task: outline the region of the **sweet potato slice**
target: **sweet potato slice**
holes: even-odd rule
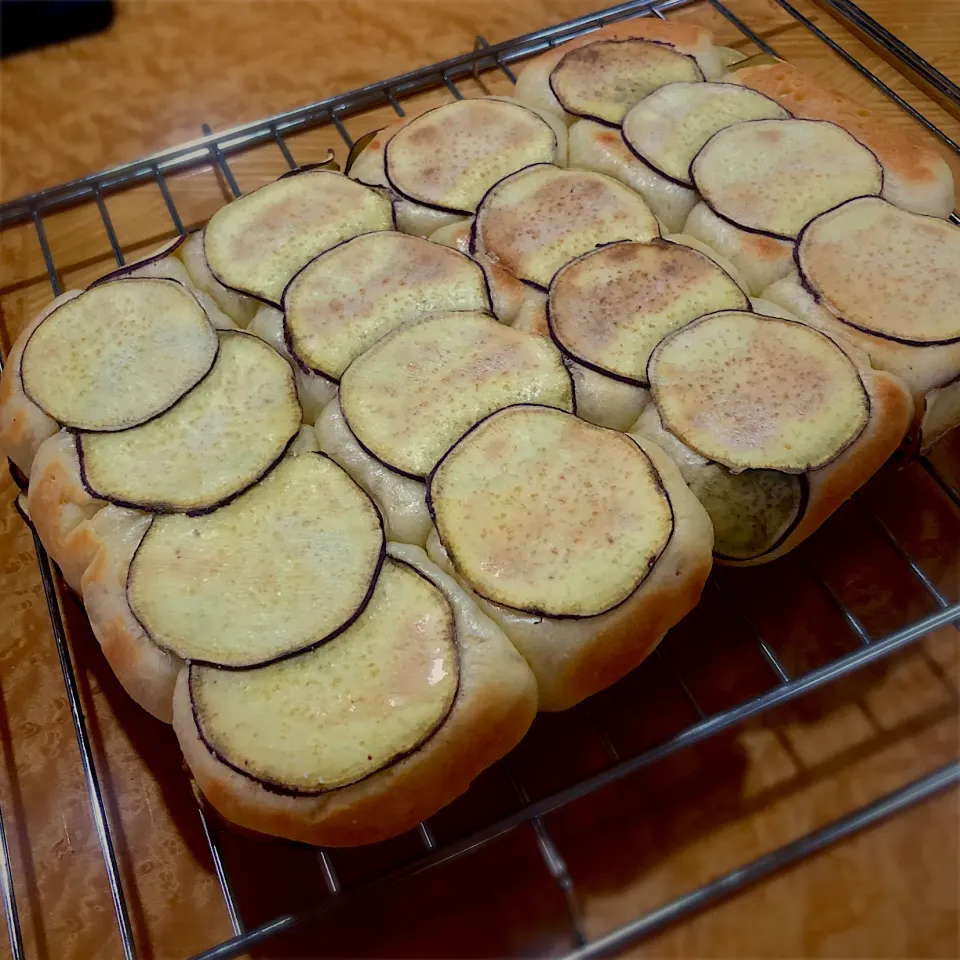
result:
[[[801,234],[796,256],[804,281],[817,297],[839,320],[865,332],[905,344],[923,346],[960,341],[960,228],[942,219],[906,212],[879,198],[863,198],[850,201],[814,219]]]
[[[568,262],[597,246],[621,240],[647,241],[660,236],[657,220],[638,194],[620,182],[602,174],[580,170],[566,170],[547,164],[539,164],[513,174],[491,188],[478,209],[473,230],[473,248],[525,282],[546,289],[556,272]]]
[[[546,339],[502,325],[489,315],[477,313],[438,314],[405,326],[386,336],[350,366],[341,380],[340,405],[349,427],[365,449],[392,469],[418,479],[427,476],[442,455],[466,430],[497,409],[517,403],[535,403],[573,411],[573,384],[559,351]]]
[[[120,430],[143,423],[169,408],[208,374],[217,354],[218,338],[197,298],[181,284],[167,279],[127,279],[98,285],[55,309],[34,331],[24,349],[21,372],[25,394],[51,417],[68,427],[101,431]]]
[[[229,667],[261,665],[317,645],[342,632],[363,611],[374,588],[383,559],[385,544],[381,518],[373,503],[339,466],[319,453],[287,457],[267,477],[233,502],[205,516],[170,515],[156,518],[138,548],[130,567],[127,594],[135,615],[157,644],[187,660]]]
[[[786,119],[790,114],[773,100],[751,89],[728,83],[702,83],[678,82],[662,86],[631,108],[622,121],[623,139],[637,157],[671,180],[688,187],[693,185],[689,166],[701,148],[718,131],[742,121],[764,119]]]
[[[279,663],[250,670],[232,671],[194,665],[189,678],[192,705],[199,732],[209,748],[232,768],[275,789],[296,794],[317,794],[356,782],[410,754],[439,728],[452,707],[458,686],[459,667],[454,615],[444,594],[411,566],[388,558],[365,611],[343,634],[318,648]]]
[[[516,101],[488,98],[455,101],[430,110],[401,127],[388,142],[385,149],[385,168],[389,183],[397,193],[409,200],[449,212],[471,215],[488,189],[505,176],[531,164],[557,161],[558,139],[549,124],[534,111]]]
[[[565,352],[583,365],[623,381],[647,387],[646,367],[652,349],[667,334],[697,317],[723,309],[749,309],[749,298],[729,275],[708,257],[689,247],[656,239],[649,243],[626,242],[607,245],[580,257],[559,271],[549,287],[548,320],[552,336]]]
[[[698,319],[663,339],[653,352],[647,369],[651,389],[665,427],[700,455],[734,470],[770,469],[799,474],[830,463],[860,435],[869,417],[869,399],[854,363],[828,336],[799,322],[729,310]]]
[[[362,236],[347,242],[313,260],[293,279],[283,296],[285,336],[292,353],[303,366],[336,382],[351,362],[390,331],[404,323],[435,313],[454,311],[489,311],[490,301],[482,267],[459,251],[424,239],[390,231]]]
[[[632,437],[593,425],[561,411],[533,405],[518,405],[492,414],[455,444],[440,462],[428,481],[428,501],[440,539],[457,571],[472,588],[487,600],[536,615],[582,618],[602,614],[628,599],[648,574],[673,533],[673,511],[656,469]]]
[[[205,258],[215,278],[227,287],[273,304],[279,304],[284,288],[295,273],[315,256],[345,240],[358,235],[393,228],[393,215],[390,200],[380,192],[335,172],[318,169],[279,179],[223,207],[212,216],[203,233]]]
[[[750,120],[721,130],[708,140],[691,163],[691,179],[707,204],[720,216],[745,229],[784,239],[794,239],[808,222],[821,213],[853,197],[879,194],[883,185],[883,169],[872,152],[839,126],[824,120]]]
[[[603,40],[573,49],[563,57],[550,73],[550,88],[564,110],[570,114],[615,126],[619,125],[630,108],[663,85],[678,82],[696,82],[704,79],[695,59],[674,49],[668,44],[639,39]]]

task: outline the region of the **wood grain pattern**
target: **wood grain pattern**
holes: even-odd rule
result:
[[[195,137],[204,121],[219,130],[470,49],[477,32],[492,42],[590,11],[591,0],[415,0],[380,5],[372,0],[166,0],[123,0],[110,33],[3,61],[0,198],[12,197]],[[959,756],[957,631],[947,627],[916,648],[876,668],[656,766],[547,818],[580,892],[584,928],[591,937]],[[15,488],[5,473],[0,476],[0,790],[28,954],[42,958],[116,958],[120,948],[29,534],[10,507]],[[954,792],[902,815],[636,947],[633,954],[659,957],[954,957],[960,954],[960,816]],[[710,711],[730,706],[774,682],[740,614],[765,637],[791,671],[811,669],[855,647],[856,639],[828,596],[794,555],[763,569],[720,573],[700,609],[672,633],[659,656],[585,708],[541,719],[509,761],[513,774],[531,796],[542,796],[606,766],[609,747],[631,756],[694,720],[675,673]],[[138,943],[146,958],[186,957],[231,933],[173,735],[130,702],[107,669],[75,600],[63,599],[100,770],[108,787]],[[257,956],[490,956],[557,952],[573,944],[565,902],[539,856],[531,827],[523,827],[455,863],[364,898],[256,951]],[[887,471],[809,543],[803,554],[877,636],[933,609],[929,599],[862,508],[875,509],[951,601],[960,597],[960,516],[917,466]],[[236,835],[219,828],[247,924],[327,899],[313,850]],[[731,0],[731,6],[785,56],[880,113],[893,126],[920,129],[771,0]],[[960,77],[960,7],[932,0],[861,0],[863,7],[949,74]],[[29,225],[0,232],[0,351],[50,294],[37,237]],[[110,247],[94,206],[86,205],[45,218],[63,284],[83,285],[112,266]],[[132,257],[173,232],[155,185],[110,194],[107,203],[124,251]],[[444,842],[514,809],[518,801],[502,770],[494,769],[432,824]],[[809,0],[791,1],[956,138],[960,125]],[[221,179],[209,167],[171,178],[170,187],[188,225],[200,224],[228,197]],[[417,836],[333,856],[343,880],[354,883],[421,850]],[[251,189],[285,169],[277,147],[265,145],[230,161],[242,189]],[[291,150],[302,164],[345,149],[333,128],[319,127],[290,139]],[[752,49],[714,9],[703,2],[670,15],[710,25],[720,41]],[[960,482],[960,433],[933,452],[943,472]],[[393,118],[388,110],[346,120],[354,137]],[[494,92],[509,88],[502,75],[482,78]],[[416,98],[423,106],[449,97],[437,90]],[[598,725],[612,732],[606,749]]]

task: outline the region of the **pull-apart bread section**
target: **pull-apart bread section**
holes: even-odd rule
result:
[[[949,166],[920,130],[913,133],[892,129],[889,123],[838,93],[825,89],[787,63],[735,67],[723,80],[752,89],[776,102],[796,120],[826,124],[844,131],[873,156],[881,174],[880,185],[867,188],[870,163],[847,146],[840,148],[838,134],[823,127],[815,138],[803,132],[804,147],[796,133],[769,145],[748,134],[737,134],[713,154],[713,162],[727,153],[749,164],[750,160],[734,147],[754,148],[762,161],[768,154],[768,146],[781,158],[780,173],[786,173],[782,162],[794,163],[784,151],[789,141],[800,147],[797,160],[807,151],[813,151],[809,170],[815,177],[805,176],[807,197],[786,202],[784,213],[802,203],[807,211],[819,206],[822,212],[844,199],[876,194],[903,210],[946,219],[955,206],[954,185]],[[708,141],[704,198],[690,213],[683,232],[696,236],[733,261],[747,280],[754,295],[792,271],[793,231],[766,228],[777,226],[771,221],[757,232],[757,210],[743,209],[734,198],[733,217],[725,216],[723,206],[712,206],[709,192],[717,186],[711,167]],[[839,185],[818,179],[818,175],[845,156],[841,179],[847,186],[847,197],[838,197]],[[725,182],[714,196],[723,204],[729,204],[733,182]],[[816,151],[815,143],[829,139],[839,148],[836,152]],[[813,126],[804,126],[802,131],[814,132]]]
[[[328,846],[372,842],[411,828],[462,792],[475,776],[519,741],[536,712],[536,684],[527,666],[498,629],[481,615],[471,600],[414,548],[386,545],[378,510],[342,469],[320,453],[289,455],[266,479],[226,507],[202,517],[172,515],[155,519],[138,547],[128,570],[127,602],[156,645],[184,659],[173,698],[173,723],[188,763],[202,790],[225,817],[247,828]]]
[[[909,425],[913,408],[909,392],[898,378],[872,368],[864,354],[844,341],[797,321],[734,310],[705,315],[668,334],[651,353],[646,370],[653,401],[645,408],[632,431],[660,445],[674,459],[688,484],[705,506],[714,524],[717,559],[732,563],[753,564],[770,561],[798,545],[877,470],[896,449]]]
[[[476,775],[517,743],[532,722],[537,704],[536,681],[522,657],[456,581],[437,568],[418,547],[391,544],[366,607],[342,634],[313,650],[256,670],[224,670],[195,664],[180,672],[174,698],[174,727],[188,763],[202,790],[223,816],[245,827],[305,842],[333,846],[375,842],[411,828],[462,793]]]
[[[452,800],[523,735],[537,710],[537,683],[522,657],[460,587],[413,547],[387,544],[381,511],[346,472],[317,449],[313,430],[302,426],[291,364],[263,340],[239,330],[214,330],[197,298],[179,281],[142,277],[110,280],[62,302],[72,310],[66,334],[53,311],[27,330],[18,346],[17,380],[59,417],[30,460],[30,483],[21,507],[85,604],[104,655],[133,699],[176,729],[197,780],[223,815],[248,828],[327,845],[372,842],[404,831]],[[469,267],[470,295],[486,296],[482,272],[458,253],[436,247]],[[494,330],[521,337],[485,314],[465,312],[444,315],[479,317]],[[160,356],[169,375],[159,378],[148,362]],[[60,369],[63,389],[51,389],[53,367]],[[556,362],[572,404],[568,377],[557,354]]]
[[[568,263],[553,276],[543,308],[547,332],[563,353],[575,379],[579,414],[595,424],[628,430],[649,400],[648,359],[655,346],[667,333],[706,313],[724,309],[749,309],[749,300],[733,278],[709,257],[687,246],[660,239],[645,242],[615,242],[591,251]]]
[[[350,176],[359,181],[385,189],[394,200],[398,228],[413,235],[428,236],[441,227],[473,214],[487,189],[508,174],[536,162],[566,164],[566,128],[554,115],[506,97],[484,97],[454,101],[405,119],[378,131],[350,168]]]
[[[440,313],[400,326],[352,363],[342,376],[339,393],[317,420],[316,431],[320,447],[340,463],[369,492],[383,512],[390,538],[424,546],[432,525],[425,498],[425,480],[443,454],[465,432],[494,410],[520,402],[533,402],[573,411],[575,403],[572,379],[557,348],[540,337],[502,325],[486,313]]]
[[[435,527],[428,542],[429,555],[478,596],[482,609],[498,623],[527,660],[537,678],[543,710],[563,710],[618,679],[645,659],[667,630],[695,605],[711,566],[712,531],[709,519],[669,458],[652,443],[587,423],[567,412],[535,405],[515,405],[488,416],[453,445],[428,478],[428,500]]]
[[[792,311],[795,315],[855,345],[867,354],[874,366],[897,375],[912,390],[916,405],[916,431],[921,449],[926,450],[945,433],[960,423],[960,244],[960,227],[942,219],[906,212],[879,198],[862,198],[845,203],[811,221],[802,232],[796,250],[796,270],[770,287],[762,295]]]
[[[571,123],[584,116],[617,127],[628,109],[658,88],[667,83],[717,79],[723,72],[722,48],[714,47],[710,31],[696,25],[667,23],[645,18],[602,28],[567,42],[525,64],[518,77],[515,95],[520,101],[551,112]]]
[[[545,291],[556,272],[571,260],[600,245],[621,240],[648,240],[661,235],[656,218],[639,195],[617,180],[595,172],[562,169],[551,164],[538,164],[526,168],[502,180],[490,189],[482,200],[472,224],[470,250],[478,259],[498,265],[499,275],[490,279],[496,301],[499,276],[510,278],[532,291]]]

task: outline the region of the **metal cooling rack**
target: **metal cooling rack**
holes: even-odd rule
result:
[[[607,751],[608,765],[600,772],[531,803],[523,787],[504,769],[521,805],[515,811],[454,842],[440,846],[428,822],[417,829],[423,852],[396,869],[354,886],[342,883],[329,852],[316,851],[328,897],[315,907],[246,929],[218,837],[218,827],[201,800],[196,807],[235,936],[199,954],[195,960],[227,960],[305,921],[314,921],[373,886],[402,880],[473,851],[525,824],[531,825],[545,866],[563,892],[577,946],[568,956],[580,959],[612,953],[836,842],[960,782],[960,762],[951,763],[827,825],[703,885],[601,937],[588,941],[581,927],[576,887],[558,848],[544,824],[545,816],[668,756],[890,656],[944,625],[960,626],[960,603],[948,601],[885,523],[874,515],[871,520],[936,607],[937,611],[885,637],[874,637],[808,559],[802,564],[840,612],[859,643],[853,651],[817,669],[793,676],[767,643],[744,619],[742,625],[770,668],[771,686],[766,692],[722,712],[706,713],[680,677],[674,676],[699,720],[669,739],[631,758],[621,759],[602,729],[596,730]],[[28,221],[33,223],[54,294],[63,289],[44,226],[44,215],[78,204],[95,202],[118,265],[126,260],[104,200],[111,192],[151,180],[160,192],[174,230],[182,233],[184,224],[165,179],[172,173],[212,163],[234,196],[241,195],[228,158],[260,144],[274,142],[291,169],[298,166],[285,137],[310,128],[333,124],[348,148],[354,145],[342,119],[376,107],[391,106],[398,116],[404,116],[403,100],[415,93],[445,86],[453,97],[463,97],[456,82],[495,69],[514,81],[511,64],[614,21],[640,16],[666,17],[666,12],[695,0],[634,0],[493,46],[479,36],[473,52],[215,135],[206,126],[201,139],[0,205],[0,228]],[[117,844],[97,771],[51,560],[34,534],[36,552],[95,825],[105,865],[124,954],[130,960],[139,956],[118,863]],[[848,0],[818,0],[846,24],[891,55],[943,99],[960,109],[960,88]],[[960,157],[960,146],[788,1],[774,2]],[[6,837],[0,814],[0,881],[12,954],[18,960],[25,957]],[[762,53],[778,53],[720,0],[705,0]],[[960,493],[926,457],[919,463],[937,484],[938,493],[960,511]]]

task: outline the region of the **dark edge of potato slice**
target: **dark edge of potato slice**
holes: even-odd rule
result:
[[[296,349],[287,317],[286,301],[288,292],[299,276],[321,258],[354,241],[369,234],[362,234],[357,237],[352,237],[342,241],[317,255],[301,267],[288,282],[281,296],[282,332],[285,346],[296,367],[305,374],[317,376],[335,386],[339,386],[339,380],[322,371],[307,364],[299,355]],[[479,270],[485,291],[487,312],[497,320],[493,308],[493,296],[488,276],[481,264],[471,257],[451,247],[446,249],[452,250],[473,263]],[[431,241],[427,238],[416,238]],[[408,233],[403,236],[413,236]]]
[[[648,168],[658,175],[671,183],[675,184],[689,190],[696,189],[688,182],[671,176],[655,165],[637,151],[627,138],[621,126],[620,131],[622,141],[629,152],[634,159]],[[701,199],[698,194],[698,199]]]
[[[270,300],[265,297],[237,287],[225,282],[212,268],[206,254],[206,226],[197,229],[203,232],[203,255],[208,269],[216,281],[228,290],[256,301],[278,309],[282,309],[281,303]],[[325,162],[315,166],[308,165],[295,171],[289,171],[269,183],[257,188],[258,190],[277,182],[287,176],[310,172],[322,172],[339,173],[339,167],[336,171],[324,166]],[[386,193],[383,187],[350,178],[353,182],[382,193]],[[391,216],[393,229],[397,230],[397,224],[395,204],[391,197]],[[250,191],[249,195],[244,193],[243,197],[248,196],[257,191]]]
[[[649,388],[648,374],[643,378],[633,378],[607,370],[595,363],[576,354],[562,343],[555,331],[551,313],[550,287],[547,289],[546,318],[548,330],[551,338],[563,356],[599,374],[628,385]],[[583,259],[590,256],[598,250],[615,245],[636,242],[629,240],[618,240],[602,244],[565,264],[553,277],[551,285],[564,270]],[[648,243],[675,246],[690,250],[706,260],[712,259],[699,251],[660,237]],[[745,305],[739,309],[743,312],[755,312],[748,296],[744,294]],[[734,278],[716,262],[711,260],[716,267],[729,278],[735,286],[740,286]],[[700,317],[696,317],[687,322],[693,322]],[[712,310],[708,313],[722,312]]]
[[[586,47],[603,44],[642,43],[655,45],[669,49],[680,57],[690,60],[701,81],[707,82],[695,57],[679,50],[672,44],[665,41],[650,39],[642,37],[616,39],[610,38],[599,38],[592,43],[577,47],[567,52],[556,65],[552,68],[548,77],[548,85],[551,93],[565,112],[580,119],[586,119],[614,129],[619,129],[621,125],[595,115],[576,111],[567,106],[555,89],[554,80],[554,74],[561,66],[567,57]]]
[[[336,629],[322,638],[302,648],[276,656],[254,666],[233,666],[197,659],[188,660],[184,662],[226,671],[243,671],[282,662],[312,650],[339,636],[355,622],[366,608],[372,596],[387,556],[387,541],[382,513],[370,495],[344,470],[345,474],[369,502],[378,520],[381,535],[379,555],[370,579],[366,593],[355,611]],[[125,584],[125,593],[129,592],[136,558],[153,526],[151,521],[132,556],[127,572]],[[151,640],[161,649],[165,649],[154,637],[147,625],[141,620],[132,602],[130,608],[133,617]],[[321,451],[311,451],[305,456],[316,456],[330,461],[342,470],[331,457]],[[283,460],[281,456],[257,482],[261,480]],[[213,509],[186,515],[201,516],[214,512]],[[252,485],[230,498],[231,501],[251,489]],[[228,505],[228,500],[217,507]]]
[[[454,569],[469,589],[486,601],[504,609],[552,620],[588,620],[605,615],[617,609],[630,600],[642,586],[671,542],[676,528],[676,517],[671,498],[654,463],[633,437],[620,431],[611,431],[631,440],[649,465],[651,474],[667,505],[670,516],[670,532],[657,556],[653,558],[630,593],[616,603],[601,611],[587,615],[549,613],[536,608],[511,607],[485,596],[462,570],[453,551],[448,549],[441,536],[437,524],[432,492],[433,479],[446,459],[462,442],[491,418],[509,410],[521,407],[557,411],[553,408],[538,404],[515,404],[490,413],[464,433],[440,459],[427,478],[426,489],[426,503],[433,525]],[[610,428],[598,427],[604,431]]]
[[[782,546],[798,527],[806,514],[809,501],[809,482],[807,473],[795,474],[800,486],[800,499],[795,517],[774,542],[761,551],[749,557],[737,557],[725,555],[715,549],[713,553],[714,557],[732,565],[751,562],[771,554]]]
[[[344,165],[344,174],[349,175],[352,168],[356,161],[366,148],[384,128],[377,128],[364,134],[356,140],[350,149]]]
[[[199,738],[212,756],[229,768],[252,781],[269,793],[292,797],[316,797],[352,787],[393,767],[421,749],[442,729],[456,705],[462,689],[462,659],[459,634],[456,629],[456,622],[454,617],[454,651],[457,669],[457,686],[446,712],[429,733],[413,746],[393,757],[386,763],[362,777],[347,784],[343,784],[328,790],[301,790],[261,778],[235,764],[222,755],[207,738],[197,713],[193,690],[193,663],[189,664],[188,683],[191,711]],[[428,576],[402,559],[391,557],[391,561],[407,568],[434,586],[451,608],[451,617],[453,612],[449,599],[441,588]],[[383,559],[377,570],[367,601],[371,598],[382,568]],[[209,669],[233,669],[210,665],[194,661],[197,665]],[[314,647],[301,650],[284,658],[295,657],[308,652]],[[362,608],[346,629],[363,613]],[[245,670],[260,668],[238,668]]]
[[[7,458],[8,470],[11,477],[15,484],[22,493],[28,489],[29,481],[27,477],[11,459]]]
[[[819,218],[830,214],[851,203],[864,199],[870,199],[873,195],[850,198],[819,214],[805,225],[797,236],[793,249],[793,259],[801,285],[818,304],[823,304],[823,298],[806,276],[801,259],[801,245],[808,230]],[[960,342],[960,336],[939,340],[915,340],[883,333],[853,322],[826,306],[832,316],[842,323],[861,332],[879,339],[919,348],[945,346]],[[915,216],[925,216],[911,211],[902,211]],[[944,222],[941,218],[929,216],[929,219]],[[954,381],[947,381],[943,387]]]
[[[87,478],[82,442],[82,434],[74,431],[74,438],[79,464],[81,481],[86,491],[93,497],[114,505],[157,515],[180,513],[193,517],[205,516],[227,505],[264,479],[282,462],[299,434],[299,427],[277,457],[255,478],[241,489],[233,492],[226,497],[212,505],[190,510],[180,510],[168,504],[159,504],[145,505],[114,497],[97,491],[90,484]]]
[[[91,282],[86,289],[90,289],[104,283],[119,279],[124,279],[133,271],[166,258],[172,254],[188,239],[189,233],[184,231],[166,245],[154,253],[142,259],[127,263]]]
[[[384,146],[384,175],[391,189],[399,198],[426,208],[463,217],[474,217],[490,189],[497,184],[493,184],[484,193],[477,205],[476,211],[444,206],[413,197],[400,189],[390,175],[389,162],[389,150],[396,136],[404,130],[408,130],[421,118],[442,108],[447,108],[458,103],[469,102],[472,97],[465,100],[454,101],[431,108],[411,120],[409,124],[397,131]],[[547,121],[542,118],[537,112],[519,101],[496,100],[496,102],[516,107],[531,115],[549,130],[553,139],[555,153],[558,145],[556,133]],[[521,167],[501,178],[498,182],[527,167]],[[526,165],[533,166],[538,164]]]
[[[820,119],[802,118],[792,116],[781,121],[800,120],[825,124],[836,127],[848,135],[873,156],[880,170],[880,188],[876,194],[865,194],[849,198],[815,215],[801,230],[796,237],[780,234],[741,224],[725,215],[715,208],[708,197],[697,188],[694,173],[694,166],[699,156],[709,145],[713,139],[731,128],[724,128],[713,135],[703,146],[691,162],[688,175],[700,199],[715,216],[734,227],[749,233],[784,241],[794,245],[794,250],[799,240],[799,235],[814,219],[845,203],[866,197],[880,197],[885,183],[885,171],[882,163],[873,151],[845,129],[832,121]],[[758,120],[747,120],[735,125],[739,126],[749,123],[767,122]]]
[[[335,154],[332,149],[328,149],[328,155],[326,160],[299,165],[280,175],[276,180],[281,180],[314,170],[330,170],[336,172],[340,172],[341,168],[335,158]]]
[[[756,313],[753,309],[740,311],[736,310],[724,310],[705,315],[707,317],[725,313],[751,313],[759,319],[792,324],[812,331],[830,342],[832,346],[843,354],[854,371],[860,386],[866,406],[866,416],[860,430],[828,461],[814,468],[806,468],[794,471],[780,470],[780,472],[798,475],[806,473],[813,469],[821,469],[833,462],[856,442],[866,429],[873,414],[873,407],[870,395],[859,369],[853,361],[837,344],[832,338],[822,331],[802,321]],[[726,465],[697,449],[685,439],[674,433],[683,443],[708,462],[719,463],[722,467]],[[701,322],[705,317],[700,317],[670,333],[659,342],[658,347],[667,339],[686,330],[693,324]],[[647,377],[650,381],[650,365],[656,353],[655,348],[647,362]],[[673,433],[673,428],[664,421],[663,428]],[[651,387],[652,403],[658,403]],[[758,469],[777,469],[763,467]]]

